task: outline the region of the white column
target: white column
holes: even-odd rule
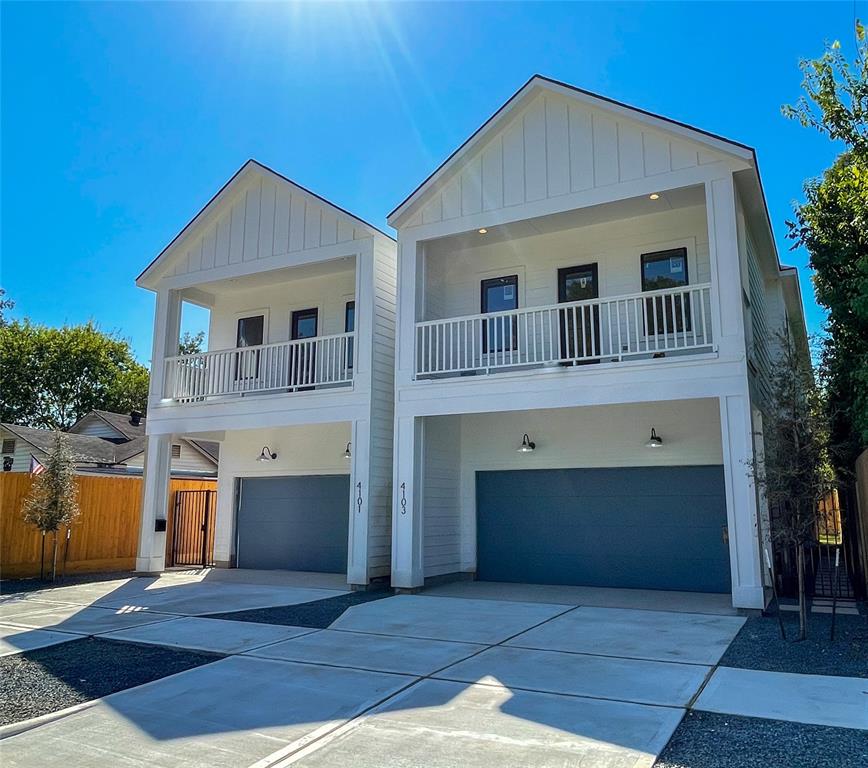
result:
[[[144,458],[142,507],[136,567],[137,571],[145,573],[158,573],[164,570],[166,541],[165,524],[168,518],[169,504],[171,451],[172,435],[153,435],[148,437]],[[158,520],[164,521],[162,532],[154,531]]]
[[[706,183],[706,203],[711,269],[712,324],[715,344],[722,355],[745,356],[744,306],[743,302],[735,192],[732,174]]]
[[[157,292],[155,314],[154,332],[151,363],[150,394],[149,400],[151,405],[158,403],[164,397],[165,381],[165,358],[177,356],[180,331],[181,299],[178,291],[164,289]]]
[[[743,395],[731,395],[720,398],[721,431],[726,491],[727,514],[732,582],[732,600],[735,608],[760,609],[765,607],[762,566],[760,552],[757,495],[752,475],[753,441],[751,407],[747,393]]]
[[[396,419],[395,434],[392,529],[392,587],[409,589],[423,586],[424,581],[421,488],[421,477],[423,434],[422,419],[418,417],[403,417]]]
[[[396,327],[396,382],[398,386],[410,384],[414,376],[415,370],[416,321],[424,277],[424,261],[419,255],[420,249],[416,240],[399,235],[398,256],[398,284],[401,288],[398,292]]]
[[[226,442],[222,442],[218,466],[217,489],[217,499],[215,523],[214,562],[219,567],[229,567],[233,565],[235,529],[236,493],[237,478],[231,472],[230,462],[227,458]]]
[[[349,584],[364,585],[369,584],[368,563],[369,535],[368,530],[370,496],[371,492],[370,461],[370,422],[366,420],[359,420],[353,423],[351,451],[351,482],[349,508],[350,520],[349,528],[347,580]]]

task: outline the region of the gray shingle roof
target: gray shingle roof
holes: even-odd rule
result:
[[[70,449],[76,461],[83,462],[106,464],[112,464],[117,463],[116,454],[117,449],[127,444],[119,446],[102,438],[65,432]],[[53,452],[55,439],[53,430],[40,429],[4,423],[2,427],[42,451],[49,454]]]

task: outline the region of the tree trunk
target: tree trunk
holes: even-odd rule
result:
[[[54,582],[56,578],[57,552],[57,530],[54,531],[53,542],[52,565],[52,570],[51,581]]]
[[[805,640],[807,635],[806,626],[807,622],[806,603],[805,574],[805,561],[804,546],[800,543],[797,548],[797,566],[798,584],[799,606],[799,633],[797,639],[799,641]]]
[[[44,582],[45,576],[44,566],[45,552],[45,539],[46,533],[43,529],[41,539],[41,547],[40,570],[40,580]]]

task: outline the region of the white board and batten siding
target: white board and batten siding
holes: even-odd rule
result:
[[[286,182],[255,173],[203,226],[182,249],[182,255],[174,259],[174,267],[169,274],[193,274],[224,266],[263,259],[370,237],[370,232],[312,195]]]
[[[659,176],[721,161],[727,156],[701,144],[589,105],[552,91],[546,91],[537,95],[508,118],[507,122],[478,147],[474,147],[451,175],[447,172],[441,181],[422,197],[402,228],[435,223],[631,181]]]

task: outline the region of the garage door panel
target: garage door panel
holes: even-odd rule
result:
[[[505,471],[477,473],[477,513],[478,577],[486,580],[726,592],[730,589],[728,549],[721,534],[727,520],[722,466]]]
[[[346,572],[349,516],[349,475],[322,475],[243,479],[237,521],[237,560],[239,567],[250,568],[299,570],[338,573]]]

